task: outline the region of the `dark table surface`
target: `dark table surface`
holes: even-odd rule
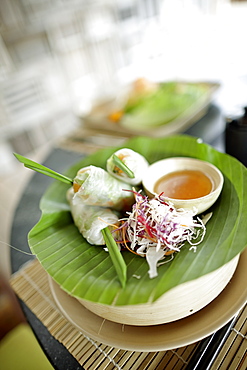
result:
[[[27,240],[28,233],[37,222],[41,215],[39,204],[40,199],[53,180],[50,178],[34,172],[20,199],[14,215],[11,233],[11,245],[26,252],[30,252]],[[60,370],[83,369],[80,365],[64,346],[54,339],[45,327],[28,308],[23,302],[20,302],[23,310],[44,352],[47,356],[54,368]],[[219,108],[215,105],[211,105],[206,115],[192,126],[184,133],[189,135],[202,138],[203,141],[213,146],[218,150],[224,152],[224,135],[225,121]],[[198,350],[187,367],[189,369],[206,369],[222,345],[232,323],[230,323],[214,334],[202,341]],[[43,164],[48,167],[55,168],[57,172],[63,172],[86,154],[79,153],[58,148],[53,148],[49,154]],[[34,256],[21,253],[12,249],[11,252],[11,264],[13,273],[19,270],[27,261],[31,260]]]

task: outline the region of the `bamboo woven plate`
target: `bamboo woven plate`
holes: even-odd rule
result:
[[[99,316],[108,320],[127,325],[143,326],[158,325],[172,322],[186,317],[198,311],[207,305],[219,295],[227,285],[235,272],[239,259],[239,254],[230,261],[224,265],[208,274],[204,275],[199,278],[180,284],[166,292],[154,302],[150,303],[131,305],[120,306],[112,305],[106,305],[86,300],[78,299],[78,301],[90,311]]]
[[[198,341],[208,336],[218,330],[230,321],[246,303],[247,297],[247,287],[246,283],[247,267],[247,248],[241,255],[237,268],[230,282],[220,295],[208,305],[196,313],[186,318],[170,323],[145,327],[139,326],[124,325],[105,320],[89,311],[84,307],[74,298],[70,296],[64,291],[50,278],[50,285],[53,296],[58,307],[62,314],[76,327],[84,334],[99,342],[126,350],[137,351],[159,351],[168,350],[185,346]]]

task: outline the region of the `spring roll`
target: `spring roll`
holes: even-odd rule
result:
[[[67,199],[70,205],[71,213],[75,224],[80,232],[83,236],[90,244],[95,245],[104,245],[105,243],[104,239],[102,235],[101,230],[108,226],[118,224],[118,217],[117,213],[108,208],[96,206],[92,206],[86,205],[82,202],[74,201],[74,193],[73,188],[70,188],[67,193]]]
[[[124,148],[115,152],[107,161],[107,170],[111,175],[120,180],[132,185],[139,185],[141,182],[144,174],[149,165],[147,161],[143,156],[136,152],[130,149]],[[133,178],[129,177],[129,175],[125,173],[122,169],[118,167],[114,160],[114,155],[118,157],[128,168],[133,174]]]
[[[90,166],[80,169],[74,179],[73,184],[74,194],[74,198],[79,200],[87,205],[104,207],[116,209],[125,211],[129,209],[134,202],[134,196],[130,185],[118,180],[110,175],[109,173],[102,168],[90,165]]]

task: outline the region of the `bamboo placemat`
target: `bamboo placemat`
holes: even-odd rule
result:
[[[56,144],[59,148],[85,154],[90,154],[96,151],[110,146],[114,147],[117,146],[125,144],[124,143],[130,137],[127,135],[121,135],[115,132],[106,133],[102,131],[86,128],[83,125],[78,128],[70,133],[65,137],[61,138]]]
[[[227,369],[236,370],[247,370],[247,306],[246,304],[239,314],[231,331],[225,343],[214,362],[210,370],[223,370]]]
[[[187,365],[199,346],[200,342],[195,343],[184,347],[172,350],[155,352],[135,352],[118,349],[99,343],[84,335],[68,321],[61,314],[56,305],[50,290],[47,273],[45,271],[37,260],[33,260],[25,265],[16,273],[11,278],[10,282],[14,290],[19,297],[32,311],[47,328],[53,337],[65,346],[68,350],[86,370],[111,370],[115,369],[124,370],[130,369],[135,370],[181,370],[186,369]],[[246,316],[246,306],[239,316],[225,344],[214,362],[212,369],[219,369],[244,370],[247,366],[247,352],[246,331],[247,327]]]

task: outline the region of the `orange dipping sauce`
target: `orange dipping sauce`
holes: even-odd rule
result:
[[[163,193],[164,196],[175,199],[194,199],[202,197],[209,194],[212,190],[213,186],[211,179],[206,175],[202,172],[198,170],[184,170],[172,172],[162,177],[155,183],[154,187],[154,191],[158,194]]]

